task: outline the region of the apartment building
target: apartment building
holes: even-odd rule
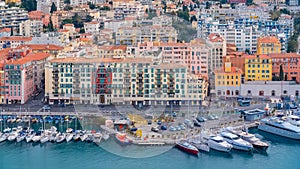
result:
[[[278,38],[277,38],[273,36],[268,36],[264,37],[258,38],[257,49],[257,54],[268,54],[281,53],[281,44]]]
[[[195,74],[200,74],[204,77],[208,77],[208,63],[209,53],[210,53],[209,49],[206,45],[205,42],[200,39],[195,39],[188,43],[167,43],[151,42],[139,43],[135,54],[139,55],[143,52],[148,51],[158,51],[158,50],[162,51],[162,62],[165,63],[171,63],[182,64],[187,66],[189,72]]]
[[[227,52],[225,51],[227,50],[226,46],[226,42],[224,38],[221,35],[212,33],[212,34],[209,35],[206,41],[207,46],[209,47],[210,51],[208,59],[208,70],[209,72],[213,72],[215,69],[219,69],[222,67],[223,63],[223,57],[225,57]]]
[[[0,48],[1,50],[5,48],[15,48],[19,46],[23,45],[28,42],[32,40],[32,37],[27,37],[15,36],[12,36],[8,37],[4,37],[0,38]]]
[[[272,60],[272,75],[276,77],[279,77],[280,75],[280,67],[281,65],[284,73],[284,80],[286,80],[291,81],[289,80],[300,82],[300,55],[295,53],[282,53],[280,54],[269,54],[269,55]]]
[[[39,53],[29,54],[26,56],[19,59],[11,59],[4,64],[4,84],[5,92],[4,90],[5,95],[2,99],[2,103],[9,104],[21,103],[22,104],[26,103],[27,100],[31,98],[32,94],[39,88],[42,88],[45,76],[44,75],[44,65],[46,60],[51,54]]]
[[[134,17],[141,18],[144,16],[145,12],[145,8],[141,3],[140,1],[136,1],[128,0],[125,1],[121,0],[115,0],[113,3],[113,9],[114,19],[117,20],[123,20],[127,17]]]
[[[116,33],[116,45],[124,45],[137,46],[138,43],[149,42],[177,42],[177,33],[176,29],[171,26],[146,26],[142,27],[120,27]]]
[[[0,38],[3,37],[9,37],[11,34],[11,28],[2,28],[4,29],[0,29]]]
[[[24,21],[28,20],[28,12],[26,11],[22,8],[17,7],[13,7],[9,8],[10,7],[4,7],[0,6],[0,29],[3,28],[11,28],[15,31],[12,31],[16,34],[18,33],[19,25],[22,21]]]
[[[188,104],[189,101],[192,104],[199,105],[206,95],[207,89],[207,84],[202,77],[189,74],[185,66],[178,64],[168,64],[152,65],[152,59],[142,58],[129,58],[123,59],[101,58],[88,59],[86,58],[64,58],[51,60],[46,67],[46,88],[45,95],[48,99],[50,104],[57,104],[61,103],[70,104],[70,103],[77,104],[81,103],[86,104],[122,104],[145,105],[153,105],[184,104]]]
[[[40,35],[43,31],[43,22],[40,20],[28,20],[21,22],[19,26],[19,34],[22,36],[30,37],[31,36],[40,36]]]
[[[85,33],[90,33],[94,34],[99,33],[100,29],[100,23],[95,21],[91,21],[93,22],[86,22],[84,23],[84,27]]]
[[[240,88],[242,76],[242,70],[236,67],[233,67],[230,61],[230,59],[231,58],[227,57],[224,63],[224,67],[217,69],[214,71],[215,75],[215,86],[216,94],[217,96],[236,97],[240,95]]]
[[[271,81],[272,79],[272,60],[270,56],[266,55],[245,55],[245,80],[248,81]]]

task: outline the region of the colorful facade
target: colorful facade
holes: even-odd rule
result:
[[[281,43],[280,43],[279,39],[274,36],[269,36],[265,37],[262,37],[257,39],[257,54],[266,54],[281,53]]]
[[[49,104],[58,104],[62,103],[67,104],[122,104],[145,105],[166,105],[171,103],[180,104],[186,104],[189,102],[192,104],[199,105],[206,95],[207,89],[207,84],[202,77],[188,73],[188,69],[184,66],[179,64],[168,64],[152,65],[152,59],[138,58],[115,59],[109,58],[96,58],[92,59],[84,58],[65,58],[51,60],[46,67],[46,72],[45,95],[48,98]]]
[[[245,80],[248,81],[271,81],[272,79],[272,58],[266,55],[245,55]]]
[[[297,81],[299,84],[300,80],[300,54],[292,53],[284,53],[280,54],[270,54],[269,56],[271,57],[272,61],[272,75],[276,77],[279,77],[280,75],[280,66],[281,64],[283,69],[284,75],[284,80],[290,80]]]
[[[243,73],[242,70],[236,67],[233,67],[230,61],[229,56],[226,61],[225,59],[224,66],[224,67],[215,71],[215,83],[216,95],[218,96],[235,97],[240,95],[240,89],[242,74]]]

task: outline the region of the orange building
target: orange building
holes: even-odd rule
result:
[[[283,77],[287,80],[290,80],[297,81],[299,84],[300,80],[300,55],[295,53],[283,53],[281,54],[270,54],[269,56],[271,57],[272,61],[272,75],[278,77],[279,77],[280,71],[280,65],[282,65],[283,70],[285,77]]]
[[[257,54],[266,54],[281,53],[281,44],[279,40],[279,39],[274,36],[265,36],[267,37],[262,37],[257,39]]]

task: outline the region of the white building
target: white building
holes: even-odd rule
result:
[[[300,86],[300,85],[295,83],[296,82],[288,81],[265,81],[267,82],[259,81],[248,81],[244,83],[246,84],[241,84],[241,92],[240,92],[242,96],[255,96],[253,97],[260,96],[275,96],[290,95],[299,96]]]
[[[94,34],[95,33],[99,33],[100,29],[100,23],[98,22],[93,21],[91,22],[86,22],[84,23],[84,27],[85,33],[90,33]]]
[[[43,22],[38,20],[27,20],[22,22],[21,21],[19,28],[19,34],[22,36],[39,36],[43,30]]]
[[[41,33],[40,36],[33,37],[32,40],[27,43],[28,44],[52,44],[60,46],[63,46],[69,43],[69,38],[65,37],[65,34],[57,32],[50,32],[48,33]]]
[[[88,1],[86,0],[70,0],[70,5],[73,6],[77,6],[87,4]]]

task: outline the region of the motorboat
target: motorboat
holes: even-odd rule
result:
[[[226,129],[227,131],[237,135],[242,139],[252,144],[254,148],[261,150],[265,150],[267,149],[269,145],[266,143],[262,141],[253,134],[248,133],[248,129],[246,127],[246,132],[234,130],[232,127],[227,127]]]
[[[65,135],[64,133],[58,133],[56,137],[56,142],[59,143],[63,142],[64,141],[66,136]]]
[[[40,142],[43,143],[48,142],[49,141],[49,137],[46,135],[42,135],[40,139]]]
[[[1,137],[0,138],[0,142],[2,142],[6,140],[8,138],[9,134],[10,133],[3,133]]]
[[[227,152],[232,151],[230,150],[234,147],[222,138],[224,137],[218,136],[213,136],[211,137],[210,137],[208,141],[208,145],[210,148],[218,151]]]
[[[37,132],[36,135],[35,134],[32,138],[32,141],[36,143],[36,142],[40,141],[41,137],[41,132]]]
[[[198,155],[198,151],[199,152],[197,148],[194,146],[185,141],[181,142],[177,142],[176,145],[177,148],[183,151],[193,155]]]
[[[103,139],[106,140],[108,140],[110,136],[108,135],[110,134],[104,133],[103,135]]]
[[[72,133],[67,133],[66,136],[66,142],[70,142],[73,138],[74,134]]]
[[[84,132],[80,135],[80,140],[83,142],[87,139],[88,135]]]
[[[289,138],[294,139],[300,140],[300,127],[298,127],[286,121],[284,121],[276,117],[271,117],[273,118],[265,118],[261,120],[259,126],[258,124],[258,129],[266,132],[281,136]]]
[[[99,144],[100,143],[102,138],[102,134],[99,132],[98,132],[94,134],[94,138],[93,141],[95,144]]]
[[[72,128],[68,128],[66,131],[66,133],[70,133],[74,131],[73,130]]]
[[[234,149],[242,150],[246,151],[250,151],[253,150],[253,145],[248,142],[240,138],[236,135],[229,132],[221,132],[220,137],[221,135],[224,139],[226,141],[233,146]]]
[[[26,136],[26,133],[24,132],[20,132],[16,139],[17,142],[20,142],[24,140]]]
[[[88,142],[93,142],[94,136],[90,131],[87,133],[87,137],[85,141]]]
[[[14,141],[18,136],[18,132],[17,128],[13,128],[7,139],[9,141]]]
[[[115,136],[116,140],[123,145],[127,145],[132,143],[132,140],[131,139],[127,137],[125,133],[117,133]]]
[[[25,139],[27,143],[32,141],[33,137],[37,134],[36,133],[35,131],[33,131],[29,132],[26,136]]]
[[[286,117],[287,122],[288,122],[296,126],[300,127],[300,117],[295,115],[290,115]]]
[[[210,151],[210,147],[208,146],[206,142],[199,140],[201,139],[194,139],[196,138],[188,140],[188,144],[189,143],[197,148],[198,150],[208,152]]]
[[[79,141],[80,140],[80,136],[81,136],[79,131],[76,131],[73,137],[74,142],[75,141]]]

